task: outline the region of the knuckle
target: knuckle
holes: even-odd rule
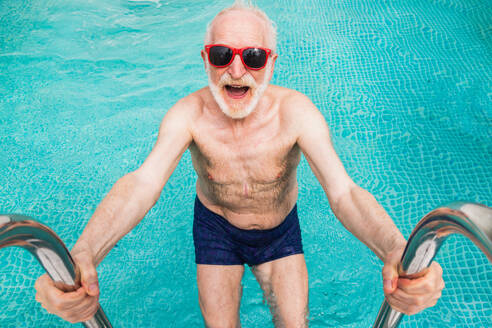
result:
[[[86,277],[97,281],[97,272],[94,267],[90,267],[85,269],[85,273]]]
[[[91,310],[90,315],[92,318],[97,312],[99,307],[97,302]]]
[[[76,322],[80,322],[79,318],[78,318],[74,316],[70,316],[66,318],[67,321],[73,324],[78,323]]]
[[[88,309],[84,310],[83,316],[82,314],[81,317],[81,321],[87,321],[94,317],[97,311],[97,307],[93,306],[90,306]]]
[[[95,268],[92,264],[88,264],[85,266],[81,266],[80,269],[82,277],[82,281],[83,280],[86,282],[91,281],[97,282],[98,278],[96,269]]]
[[[382,269],[382,273],[383,277],[384,277],[391,274],[392,270],[391,272],[391,268],[388,264],[384,265]]]
[[[437,272],[440,275],[442,275],[443,271],[441,266],[436,262],[433,262]]]
[[[90,263],[90,257],[87,251],[84,250],[84,251],[79,252],[73,256],[74,261],[79,265],[81,266],[85,266],[85,265]]]
[[[90,321],[89,320],[93,317],[87,316],[82,317],[80,318],[80,322]]]
[[[394,309],[398,310],[398,311],[402,312],[398,302],[397,302],[392,298],[387,298],[387,301],[390,306]]]
[[[60,304],[56,303],[57,304],[52,304],[51,306],[51,310],[54,312],[61,312],[62,310],[62,308]]]
[[[405,309],[399,305],[395,304],[394,305],[390,305],[392,309],[396,310],[396,311],[404,313],[405,311]]]
[[[416,307],[420,307],[424,305],[425,304],[425,300],[424,297],[416,297],[414,303]]]
[[[434,290],[434,285],[431,281],[427,281],[423,284],[423,288],[426,292],[430,292]]]
[[[38,291],[43,289],[43,286],[45,286],[48,278],[46,274],[42,274],[35,282],[34,287]]]
[[[54,299],[50,302],[52,303],[51,306],[54,310],[60,312],[64,310],[65,308],[64,304],[61,300],[57,299]]]
[[[408,313],[405,314],[412,315],[417,314],[419,311],[417,307],[415,306],[410,306],[411,307],[408,307],[407,311]]]
[[[81,321],[88,321],[93,318],[95,313],[93,314],[94,313],[90,313]]]

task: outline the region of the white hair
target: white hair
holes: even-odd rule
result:
[[[214,23],[218,17],[232,11],[246,11],[254,14],[258,17],[264,21],[266,33],[266,41],[269,48],[274,52],[276,51],[276,41],[277,35],[276,26],[274,22],[269,19],[265,12],[260,9],[256,6],[250,1],[245,2],[244,0],[236,0],[233,5],[220,11],[208,25],[205,36],[204,45],[212,43],[212,31]]]

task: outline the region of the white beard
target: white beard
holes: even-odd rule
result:
[[[208,77],[210,90],[217,104],[225,115],[233,119],[241,119],[247,117],[256,107],[261,97],[264,93],[270,81],[265,77],[262,83],[258,85],[252,76],[248,73],[244,75],[240,80],[233,80],[229,73],[224,73],[221,78],[218,84],[212,83],[209,63],[207,61],[206,66],[206,70]],[[252,93],[252,98],[248,104],[241,104],[241,103],[230,105],[226,102],[221,92],[223,88],[226,84],[235,84],[249,86]],[[266,75],[271,70],[272,64],[272,60],[269,59],[265,67]]]

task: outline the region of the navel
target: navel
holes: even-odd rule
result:
[[[248,185],[247,183],[244,183],[243,188],[244,196],[247,197],[248,195],[249,190]]]

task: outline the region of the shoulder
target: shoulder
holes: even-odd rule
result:
[[[192,130],[193,124],[197,119],[203,107],[204,100],[203,97],[203,89],[200,89],[178,100],[165,114],[160,124],[159,133],[160,136],[173,135],[181,135],[185,134],[187,138],[192,135]]]
[[[278,86],[274,85],[270,85],[270,90],[269,90],[279,105],[281,111],[284,115],[287,114],[297,115],[308,112],[320,112],[313,103],[308,96],[296,90]]]
[[[180,99],[167,111],[162,120],[162,125],[169,121],[174,122],[178,121],[184,124],[189,124],[195,120],[202,110],[205,101],[204,92],[205,87],[192,93]]]
[[[200,89],[184,97],[179,100],[169,109],[168,113],[176,114],[181,116],[190,117],[190,118],[197,114],[202,107],[204,102],[203,95],[203,89]]]
[[[275,96],[279,104],[280,112],[283,118],[288,121],[294,123],[297,127],[302,128],[311,124],[313,120],[318,121],[324,121],[324,117],[308,96],[296,90],[272,85],[271,91]]]

